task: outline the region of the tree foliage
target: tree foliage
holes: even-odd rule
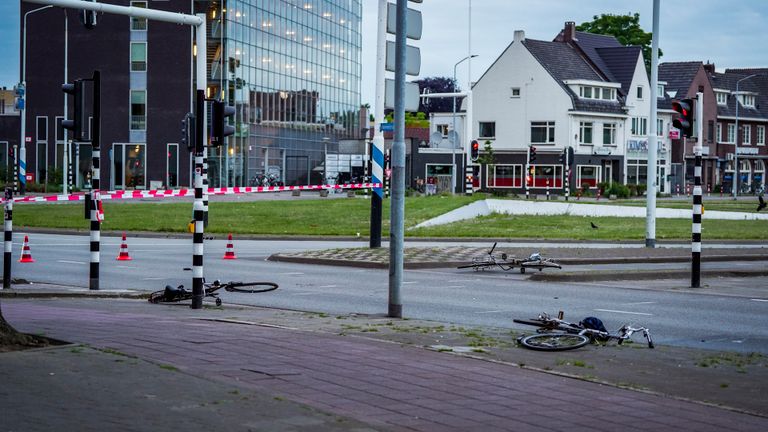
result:
[[[641,46],[647,71],[650,71],[652,50],[652,33],[643,31],[639,23],[639,13],[623,15],[604,14],[593,16],[593,21],[589,22],[585,22],[577,26],[575,30],[597,34],[614,36],[623,45],[627,46],[632,45]],[[659,59],[662,55],[662,50],[659,48]]]
[[[415,81],[419,86],[419,92],[423,93],[426,88],[429,93],[449,93],[459,91],[454,79],[447,77],[428,77],[423,79]],[[428,115],[434,112],[452,112],[453,108],[453,98],[428,98],[420,100],[419,111]],[[457,110],[459,109],[458,105],[461,101],[457,99]]]

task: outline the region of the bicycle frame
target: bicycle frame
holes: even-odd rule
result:
[[[561,331],[561,332],[577,334],[588,337],[593,341],[598,340],[607,341],[615,338],[620,346],[625,340],[630,339],[634,333],[642,332],[643,336],[646,340],[649,348],[654,348],[654,344],[651,337],[649,329],[642,327],[635,327],[625,324],[615,333],[586,328],[579,323],[572,323],[564,320],[561,311],[557,317],[552,317],[545,313],[540,314],[537,318],[530,321],[537,321],[541,323],[540,328],[536,331],[541,333]],[[524,321],[514,320],[516,322],[531,325],[539,325]]]

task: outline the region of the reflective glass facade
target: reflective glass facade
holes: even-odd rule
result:
[[[212,186],[237,186],[253,184],[260,176],[271,174],[287,184],[322,183],[324,153],[336,151],[339,140],[361,138],[361,29],[362,7],[360,0],[226,0],[222,2],[206,2],[209,21],[209,40],[207,51],[209,62],[209,97],[222,98],[237,108],[236,132],[226,146],[212,152],[209,171]]]

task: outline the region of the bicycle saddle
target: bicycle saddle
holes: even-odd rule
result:
[[[174,287],[170,285],[166,285],[164,292],[164,297],[168,300],[183,296],[187,291],[185,290],[183,285],[179,285],[178,287]]]

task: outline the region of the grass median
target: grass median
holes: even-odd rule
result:
[[[645,218],[557,216],[514,216],[497,214],[435,227],[408,229],[419,223],[470,203],[486,196],[477,194],[471,197],[457,196],[406,197],[405,223],[408,237],[441,237],[505,239],[510,238],[570,239],[579,240],[640,240],[645,238]],[[357,236],[368,236],[370,227],[370,201],[362,198],[350,199],[335,199],[233,202],[211,202],[209,206],[209,225],[205,232],[223,234],[228,233],[273,236]],[[104,205],[106,218],[101,228],[106,231],[185,232],[192,215],[191,201],[160,203],[106,201]],[[81,204],[19,204],[14,207],[14,224],[17,230],[27,227],[71,229],[88,231],[88,223],[83,217],[83,208]],[[768,221],[707,220],[705,215],[703,223],[703,236],[705,240],[768,240]],[[690,219],[656,219],[656,239],[691,239],[691,224]],[[707,203],[707,210],[749,210],[746,203],[718,202]],[[383,235],[386,239],[389,226],[389,199],[384,201],[383,218]],[[686,202],[659,202],[659,207],[685,208]],[[622,202],[629,205],[645,205],[641,202]],[[599,227],[593,229],[590,222]]]

